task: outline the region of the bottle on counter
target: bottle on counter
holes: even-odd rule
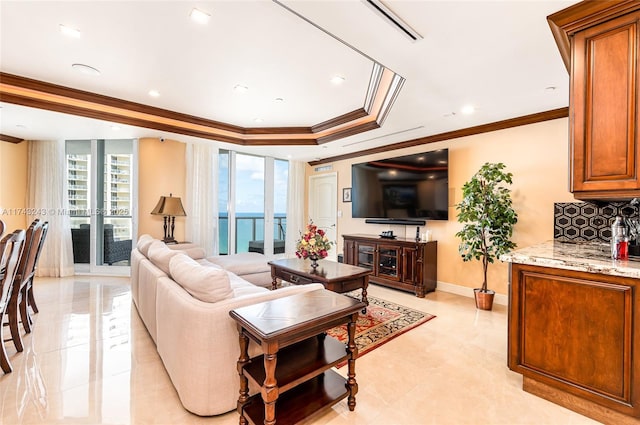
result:
[[[624,260],[628,259],[628,243],[629,245],[628,229],[621,216],[617,216],[615,219],[611,229],[611,248],[612,258],[615,260]]]

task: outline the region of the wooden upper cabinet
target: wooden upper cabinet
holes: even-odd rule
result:
[[[640,134],[638,128],[640,113],[638,88],[640,80],[638,65],[640,42],[640,2],[621,1],[603,2],[588,1],[577,4],[549,17],[551,27],[563,55],[570,54],[568,60],[571,82],[570,95],[570,189],[577,199],[621,199],[640,197]]]

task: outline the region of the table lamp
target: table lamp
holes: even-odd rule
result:
[[[161,196],[157,204],[151,213],[154,215],[164,215],[164,236],[163,241],[166,243],[175,243],[174,234],[174,224],[176,216],[186,216],[180,197],[172,197],[171,192],[169,197]]]

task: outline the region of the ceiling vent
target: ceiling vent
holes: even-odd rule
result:
[[[382,17],[390,24],[399,31],[414,42],[424,38],[414,30],[379,0],[364,0],[362,1]]]

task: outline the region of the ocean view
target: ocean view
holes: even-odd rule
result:
[[[253,213],[236,213],[236,252],[248,252],[249,242],[255,240],[264,240],[264,213],[259,212]],[[219,213],[219,244],[220,254],[229,254],[228,249],[229,244],[228,241],[228,213]],[[285,239],[286,229],[286,214],[280,214],[276,213],[274,216],[274,239]]]

